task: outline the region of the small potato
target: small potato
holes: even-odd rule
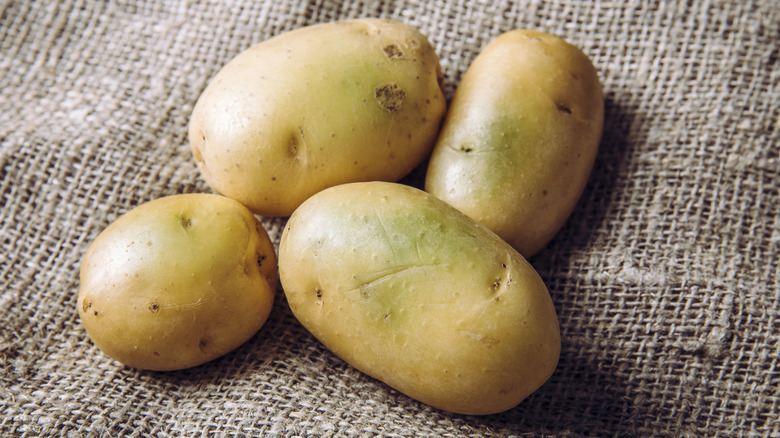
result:
[[[512,408],[543,384],[555,370],[560,350],[560,336],[556,312],[544,283],[527,261],[500,238],[447,204],[418,189],[392,182],[351,183],[324,190],[303,203],[289,219],[281,240],[279,254],[280,279],[290,307],[297,319],[330,350],[358,369],[386,383],[413,398],[443,410],[467,414],[491,414]]]
[[[230,61],[214,78],[200,97],[193,111],[189,128],[189,139],[197,165],[208,184],[216,191],[243,203],[256,213],[267,216],[287,216],[308,197],[327,187],[347,182],[372,180],[395,181],[407,174],[429,155],[447,107],[440,84],[442,75],[438,58],[428,40],[415,29],[396,21],[372,19],[333,22],[306,27],[285,33],[253,46]]]
[[[273,303],[277,280],[277,264],[273,246],[265,230],[248,209],[237,202],[217,195],[203,194],[186,194],[157,199],[133,209],[108,226],[89,247],[82,261],[78,299],[78,312],[90,338],[107,355],[129,366],[153,370],[176,370],[199,365],[233,350],[254,335],[266,321]]]
[[[603,126],[603,95],[596,71],[588,57],[577,48],[561,39],[540,32],[516,30],[502,35],[486,46],[467,71],[458,87],[430,160],[425,185],[426,191],[454,206],[498,234],[527,258],[539,252],[558,231],[571,213],[583,191],[595,160]]]

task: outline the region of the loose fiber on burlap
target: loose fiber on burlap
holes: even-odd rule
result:
[[[0,436],[134,437],[227,436],[780,436],[780,127],[780,5],[775,1],[443,0],[425,1],[93,1],[0,1],[0,316]],[[367,16],[399,19],[420,29],[432,42],[441,59],[448,99],[479,49],[503,31],[528,27],[559,35],[580,47],[594,60],[605,88],[606,118],[603,139],[589,184],[570,220],[544,251],[530,260],[548,285],[559,314],[563,352],[553,377],[537,392],[509,412],[481,417],[448,414],[416,402],[353,369],[320,345],[291,315],[280,288],[269,323],[245,345],[216,361],[181,372],[147,372],[124,367],[101,353],[89,340],[77,316],[78,269],[86,247],[113,219],[140,203],[171,194],[210,191],[194,165],[186,137],[188,120],[198,95],[221,67],[241,51],[276,34],[313,23]],[[262,219],[276,245],[286,220]],[[404,181],[420,186],[422,169]]]

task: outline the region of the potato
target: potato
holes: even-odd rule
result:
[[[395,181],[406,175],[430,154],[447,107],[440,84],[442,75],[438,58],[428,40],[416,30],[400,22],[375,19],[363,19],[327,23],[297,29],[262,42],[241,53],[220,70],[200,97],[193,111],[189,128],[189,139],[196,162],[205,180],[215,191],[241,202],[258,214],[269,216],[287,216],[308,197],[327,187],[347,182],[372,180]]]
[[[596,71],[588,57],[579,49],[559,38],[533,31],[515,30],[502,35],[486,46],[466,72],[457,89],[429,163],[425,185],[426,191],[454,206],[498,234],[526,257],[530,257],[542,249],[560,229],[573,210],[585,187],[597,153],[603,126],[604,99]]]
[[[167,197],[148,202],[128,212],[109,225],[90,245],[82,261],[78,299],[78,312],[89,337],[105,354],[131,367],[154,370],[176,370],[199,365],[233,350],[254,335],[266,321],[273,303],[277,280],[277,264],[273,246],[265,230],[248,209],[237,202],[217,195],[203,194],[188,194]]]
[[[279,249],[280,279],[291,310],[302,325],[332,351],[353,366],[413,398],[443,410],[467,414],[492,414],[515,406],[544,383],[556,368],[561,345],[556,311],[544,283],[527,261],[499,237],[448,205],[421,190],[396,183],[363,181],[329,188],[311,197],[294,212],[284,230]]]

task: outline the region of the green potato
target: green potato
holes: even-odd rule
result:
[[[290,218],[282,236],[279,251],[280,280],[292,312],[299,321],[330,350],[356,368],[415,399],[444,410],[467,414],[491,414],[512,408],[541,386],[553,373],[560,353],[560,336],[556,312],[547,289],[535,270],[520,254],[493,233],[450,206],[423,191],[397,183],[371,182],[346,184],[324,190],[303,203]]]
[[[425,185],[426,191],[454,206],[498,234],[526,257],[530,257],[542,249],[563,225],[573,210],[585,187],[597,153],[603,126],[604,99],[596,71],[588,57],[577,48],[561,39],[540,32],[516,30],[502,35],[486,46],[466,72],[455,94],[430,160]]]
[[[105,354],[129,366],[153,370],[172,370],[192,367],[216,358],[236,348],[256,333],[266,321],[273,303],[277,280],[277,262],[272,244],[265,230],[249,210],[237,202],[217,195],[187,194],[162,198],[144,204],[128,212],[109,225],[90,245],[82,261],[78,297],[78,312],[89,337]]]
[[[258,214],[269,216],[287,216],[308,197],[327,187],[348,182],[373,180],[396,181],[408,173],[430,154],[447,106],[441,87],[442,73],[437,55],[427,39],[415,29],[396,21],[373,19],[361,19],[314,25],[285,33],[255,45],[231,60],[213,79],[200,97],[193,111],[189,128],[189,138],[194,157],[205,180],[215,191],[241,202]]]

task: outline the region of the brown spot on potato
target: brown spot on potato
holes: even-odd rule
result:
[[[394,44],[390,44],[382,48],[385,55],[388,59],[395,59],[402,58],[404,55],[403,51]]]
[[[183,213],[179,215],[179,223],[182,228],[186,230],[192,227],[192,218],[191,218],[187,215]]]
[[[148,307],[151,312],[155,314],[159,313],[160,307],[156,302],[152,302]]]
[[[89,302],[85,299],[84,298],[82,305],[83,312],[85,312],[90,308],[92,307],[92,302]]]
[[[375,89],[375,97],[380,106],[384,109],[390,112],[394,112],[400,109],[405,98],[406,94],[397,84],[392,83],[390,84],[383,85]]]
[[[207,351],[205,351],[208,346],[210,342],[208,338],[206,337],[202,337],[199,341],[199,349],[203,352],[205,353]]]
[[[571,114],[572,112],[571,108],[565,103],[561,102],[556,103],[557,110],[559,111],[566,114]]]
[[[297,158],[301,151],[301,149],[305,144],[305,138],[304,131],[303,127],[299,126],[288,134],[287,145],[287,149],[286,153],[288,158],[292,159]]]
[[[258,254],[257,263],[258,267],[262,267],[264,260],[265,262],[266,256],[267,255],[262,254]]]
[[[297,136],[294,135],[289,138],[288,142],[287,155],[291,158],[296,156],[297,154],[298,141]]]

